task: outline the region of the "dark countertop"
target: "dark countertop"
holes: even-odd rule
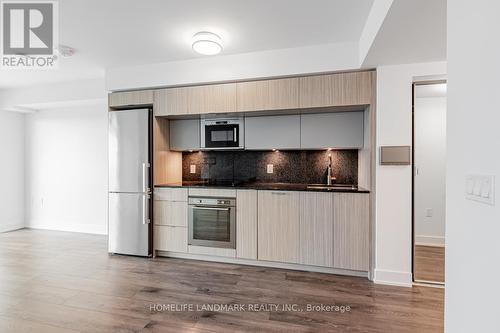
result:
[[[169,187],[198,188],[210,188],[233,189],[250,189],[263,190],[296,191],[330,192],[366,193],[371,192],[368,190],[357,186],[337,184],[330,188],[321,188],[326,185],[322,184],[314,184],[280,183],[240,183],[234,184],[230,183],[222,184],[212,184],[200,181],[189,181],[185,182],[173,183],[155,185],[156,188]]]

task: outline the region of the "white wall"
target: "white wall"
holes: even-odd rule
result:
[[[414,151],[415,157],[414,164],[419,173],[415,176],[414,190],[415,200],[415,244],[445,246],[445,218],[446,196],[446,97],[419,97],[415,99],[414,121],[415,143]],[[425,86],[416,86],[415,90],[426,89]],[[433,211],[428,215],[429,209]]]
[[[26,116],[26,227],[105,234],[107,230],[107,111],[106,103],[99,104],[48,110]]]
[[[410,286],[412,282],[411,264],[412,260],[411,255],[412,234],[411,225],[411,181],[412,173],[411,166],[379,166],[379,147],[385,145],[412,145],[412,83],[416,77],[446,74],[446,62],[404,65],[382,66],[377,69],[377,157],[376,180],[376,224],[375,237],[376,245],[375,282],[399,285]]]
[[[8,231],[18,229],[24,227],[24,147],[25,149],[24,138],[25,129],[24,122],[24,114],[0,111],[0,232]]]
[[[445,330],[450,333],[473,332],[491,333],[500,331],[498,302],[500,293],[500,285],[498,281],[500,274],[500,203],[498,199],[500,188],[500,137],[499,130],[500,122],[498,73],[500,73],[500,44],[498,40],[500,2],[492,0],[479,0],[475,1],[448,1],[448,101],[447,124],[448,139],[447,146],[447,218],[446,235],[447,242],[446,261]],[[484,204],[464,199],[466,174],[483,174],[496,176],[495,188],[497,199],[494,206]]]
[[[336,43],[304,47],[264,51],[230,55],[200,58],[189,60],[106,69],[106,87],[107,91],[194,84],[222,81],[247,79],[330,71],[343,70],[359,68],[358,43]]]

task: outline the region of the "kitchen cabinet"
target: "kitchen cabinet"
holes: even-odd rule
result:
[[[301,133],[300,115],[284,115],[282,116],[270,116],[248,117],[245,118],[245,148],[257,150],[262,149],[300,149],[300,131]]]
[[[187,243],[188,239],[188,231],[187,227],[171,226],[156,225],[154,228],[154,236],[155,250],[165,251],[169,251],[181,253],[188,253],[188,247]]]
[[[170,129],[169,134],[170,132],[170,149],[175,151],[200,150],[200,119],[187,119],[177,120],[171,119],[169,122]]]
[[[258,191],[258,259],[272,261],[290,263],[299,263],[299,224],[300,202],[300,196],[299,192],[287,191]]]
[[[359,193],[334,193],[334,205],[333,209],[334,215],[333,244],[334,242],[333,263],[335,268],[363,271],[368,271],[369,267],[369,194]]]
[[[284,79],[278,79],[242,82],[236,84],[237,98],[237,111],[242,112],[269,110],[296,109],[299,107],[299,78],[286,78]]]
[[[334,193],[308,192],[300,192],[300,227],[299,231],[300,237],[300,246],[299,263],[301,264],[318,266],[333,267],[334,265],[333,259],[334,249],[333,235],[334,235]]]
[[[331,113],[301,114],[301,128],[300,133],[301,149],[307,149],[330,148],[339,148],[358,149],[363,148],[364,142],[364,114],[361,110],[360,112],[341,112]]]
[[[159,225],[182,226],[187,227],[188,219],[188,215],[187,202],[181,202],[158,200],[154,200],[154,221],[155,225]]]
[[[154,193],[153,219],[154,227],[154,250],[169,251],[187,253],[188,225],[187,189],[179,188],[155,188]]]
[[[189,87],[187,88],[188,100],[188,110],[190,114],[222,113],[233,112],[236,110],[236,83],[228,83],[226,84],[219,84]]]
[[[178,88],[173,88],[154,90],[154,112],[155,116],[188,115],[188,87],[180,87]]]
[[[375,72],[373,71],[338,73],[325,75],[307,76],[299,78],[299,104],[300,108],[328,107],[335,106],[369,105],[371,102],[373,91],[372,83]]]
[[[110,93],[108,96],[108,104],[110,108],[130,107],[137,106],[146,106],[153,105],[153,90],[141,90],[139,91],[118,92]]]
[[[236,254],[237,258],[257,260],[257,255],[257,191],[255,190],[237,190],[236,195]]]
[[[187,202],[188,196],[188,189],[186,188],[164,187],[161,187],[159,188],[155,188],[154,193],[154,200],[158,200],[175,201]]]

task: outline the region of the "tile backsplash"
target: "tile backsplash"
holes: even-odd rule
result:
[[[336,183],[349,184],[358,184],[358,150],[335,150],[331,151],[321,150],[303,150],[301,151],[228,151],[184,152],[182,157],[183,171],[183,181],[212,180],[224,180],[272,183],[326,183],[328,160],[328,154],[332,154],[332,164],[333,176],[337,177]],[[273,173],[267,173],[268,164],[273,164]],[[191,165],[195,165],[195,173],[190,173]]]

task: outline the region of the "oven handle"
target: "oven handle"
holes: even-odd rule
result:
[[[192,207],[197,209],[204,210],[209,210],[224,211],[228,211],[230,210],[229,206],[228,208],[209,207],[199,206],[194,206]]]

